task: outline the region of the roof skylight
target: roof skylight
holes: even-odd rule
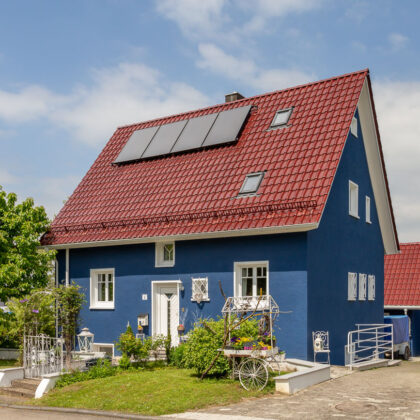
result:
[[[256,173],[253,173],[246,175],[245,179],[239,193],[241,195],[255,194],[258,190],[264,176],[264,172],[260,172]]]
[[[270,126],[270,128],[276,128],[281,127],[287,125],[288,122],[290,118],[293,108],[286,108],[288,109],[278,110],[276,113],[272,122]]]

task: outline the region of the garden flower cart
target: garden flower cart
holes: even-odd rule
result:
[[[273,323],[280,312],[279,307],[271,295],[267,295],[258,297],[250,296],[228,297],[221,312],[228,317],[228,325],[231,325],[231,317],[235,316],[238,323],[245,317],[259,317],[259,330],[260,340],[255,343],[250,338],[244,337],[241,338],[233,337],[235,329],[229,331],[229,345],[222,349],[224,356],[232,359],[232,370],[234,378],[238,378],[242,386],[247,390],[262,390],[267,384],[269,376],[269,370],[275,371],[276,370],[280,371],[280,363],[282,359],[278,349],[275,345],[275,340],[272,333],[273,329]]]

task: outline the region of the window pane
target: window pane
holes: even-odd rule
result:
[[[253,270],[252,268],[246,268],[242,269],[242,296],[252,296],[253,272],[252,274]]]
[[[286,109],[288,110],[281,110],[277,112],[271,125],[272,127],[276,126],[285,125],[288,123],[292,110],[290,109]]]
[[[113,282],[113,278],[112,274],[109,274],[108,277],[108,301],[113,301],[113,290],[114,286]]]
[[[165,244],[163,250],[163,258],[165,262],[173,261],[173,244]]]
[[[263,176],[263,173],[257,173],[259,174],[247,175],[246,177],[243,185],[241,189],[240,193],[244,194],[245,193],[253,193],[257,192],[258,188]]]
[[[266,295],[267,293],[267,286],[266,267],[257,267],[257,295]]]
[[[98,277],[98,301],[104,302],[106,299],[106,290],[105,275],[103,274],[99,274]]]

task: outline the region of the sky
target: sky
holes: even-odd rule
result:
[[[8,192],[16,192],[20,198],[33,197],[37,205],[43,205],[52,219],[71,194],[118,126],[129,124],[223,102],[225,94],[234,91],[250,96],[367,68],[371,71],[373,90],[395,216],[401,242],[420,241],[420,62],[420,5],[419,1],[361,0],[76,0],[69,1],[44,0],[0,0],[0,185]]]

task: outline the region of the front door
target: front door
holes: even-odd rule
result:
[[[158,335],[171,336],[171,345],[174,346],[178,345],[179,341],[177,328],[179,324],[179,305],[178,286],[169,284],[157,284],[155,288],[154,299],[154,334]]]

